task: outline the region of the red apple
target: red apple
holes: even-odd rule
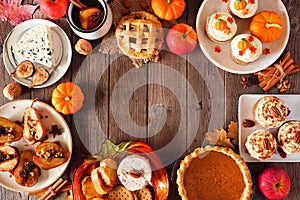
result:
[[[69,1],[67,0],[39,0],[39,4],[41,12],[48,17],[52,19],[56,19],[64,17],[66,14]]]
[[[290,188],[291,184],[289,176],[282,168],[275,166],[274,167],[270,167],[263,170],[260,174],[258,178],[258,187],[261,192],[267,199],[272,200],[280,200],[284,198],[288,195]]]
[[[190,26],[186,24],[176,24],[169,30],[166,39],[167,44],[171,52],[172,52],[178,55],[184,55],[189,53],[193,51],[195,48],[197,44],[197,35],[194,29]]]

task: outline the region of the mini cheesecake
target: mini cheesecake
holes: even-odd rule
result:
[[[286,120],[286,119],[289,114],[289,109],[283,100],[277,97],[273,96],[265,96],[261,98],[255,103],[255,104],[253,108],[253,112],[256,123],[257,122],[262,126],[265,128],[277,128],[281,126]]]
[[[231,42],[231,56],[234,61],[239,64],[244,65],[248,64],[258,59],[262,52],[262,44],[259,39],[249,34],[241,34],[236,36],[235,36]]]
[[[294,121],[289,121],[285,123],[279,128],[278,133],[278,140],[279,144],[283,151],[287,153],[288,154],[292,154],[300,152],[300,121],[298,121],[292,120]]]
[[[217,42],[224,42],[229,40],[233,38],[237,31],[237,25],[234,18],[228,13],[220,12],[221,13],[216,13],[212,15],[207,18],[206,27],[206,33],[207,35],[212,41]]]
[[[246,148],[251,157],[262,161],[266,160],[270,158],[274,155],[276,154],[277,145],[275,137],[274,137],[270,131],[262,130],[259,130],[252,132],[247,138],[245,145]]]

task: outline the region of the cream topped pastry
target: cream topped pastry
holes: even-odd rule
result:
[[[286,152],[287,154],[291,154],[295,153],[300,152],[300,121],[290,121],[285,123],[279,128],[278,133],[278,140],[279,144],[285,153]]]
[[[286,120],[287,117],[289,113],[289,109],[283,100],[278,98],[279,97],[271,96],[265,96],[258,100],[255,104],[253,109],[255,120],[262,126],[266,128],[277,128],[283,124]]]
[[[274,155],[276,154],[277,145],[275,137],[274,137],[270,131],[264,130],[256,130],[249,135],[246,140],[245,146],[247,150],[251,157],[252,157],[259,160],[266,160],[270,158]]]
[[[244,65],[252,62],[258,59],[262,52],[262,44],[259,39],[249,34],[242,34],[235,36],[231,42],[231,55],[234,61],[239,64],[243,64]]]
[[[133,191],[139,190],[143,188],[147,185],[150,184],[152,176],[152,171],[151,166],[149,160],[144,157],[137,154],[133,154],[124,158],[119,165],[117,171],[117,175],[120,181],[128,190]]]
[[[228,13],[224,13],[219,12],[221,13],[216,13],[208,17],[206,24],[206,32],[208,36],[212,41],[217,42],[222,42],[230,40],[236,33],[237,29],[237,25],[234,18]]]
[[[228,6],[231,13],[240,18],[249,18],[253,16],[256,12],[258,8],[258,0],[230,0]]]

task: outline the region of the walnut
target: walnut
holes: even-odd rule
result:
[[[14,100],[18,98],[21,94],[22,90],[22,88],[20,84],[16,82],[13,82],[9,84],[3,89],[3,94],[6,98],[10,100]]]
[[[286,92],[289,88],[290,90],[291,85],[289,81],[288,80],[285,80],[281,81],[281,82],[277,84],[277,88],[281,93]]]
[[[78,53],[83,55],[87,55],[91,53],[93,48],[90,42],[84,39],[79,39],[75,45],[75,49]]]

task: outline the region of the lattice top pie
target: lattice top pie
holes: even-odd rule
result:
[[[163,30],[161,24],[155,16],[151,14],[144,11],[139,11],[137,12],[133,12],[128,15],[123,17],[120,21],[116,29],[116,36],[118,44],[123,53],[128,56],[133,60],[133,64],[138,67],[147,62],[152,61],[157,62],[159,54],[163,44]]]

